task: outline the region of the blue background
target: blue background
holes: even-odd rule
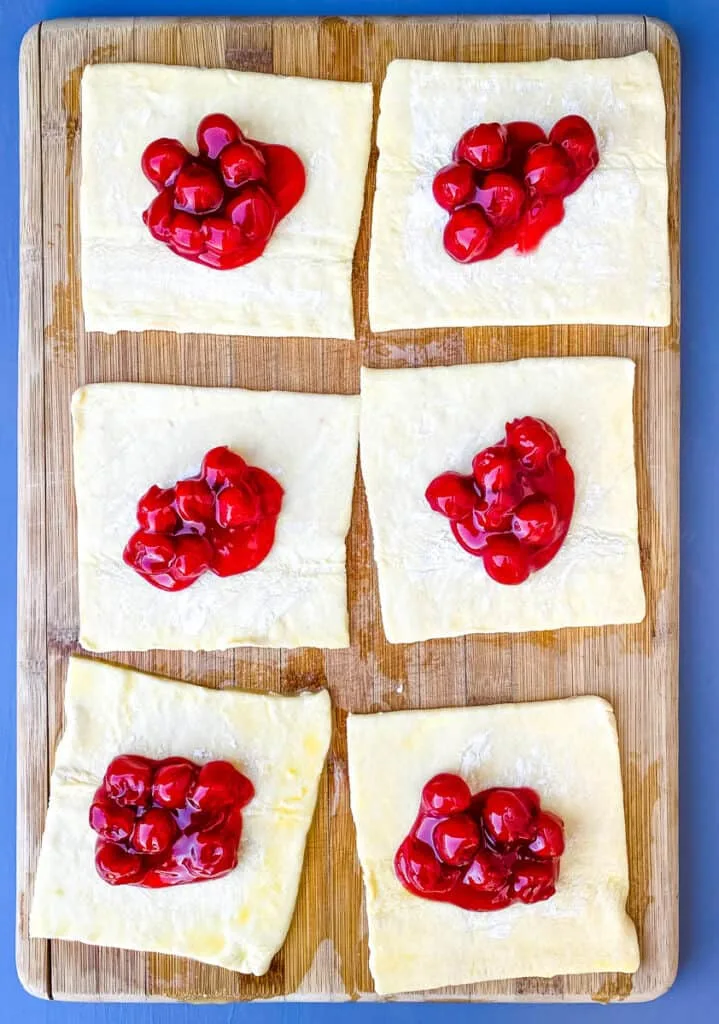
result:
[[[601,0],[575,0],[453,1],[410,0],[398,5],[388,0],[261,0],[244,4],[225,0],[110,0],[0,0],[0,152],[3,156],[0,210],[0,475],[5,496],[0,502],[0,535],[7,566],[0,574],[0,679],[4,679],[5,698],[0,703],[0,793],[5,795],[0,835],[0,1006],[0,1019],[37,1024],[232,1024],[251,1017],[253,1024],[302,1024],[330,1020],[430,1024],[450,1016],[455,1024],[477,1019],[500,1024],[591,1021],[668,1022],[691,1015],[700,1022],[719,1018],[719,887],[718,880],[719,816],[716,777],[719,773],[719,686],[715,678],[719,636],[716,613],[719,566],[719,524],[711,510],[719,510],[719,488],[714,440],[719,439],[719,254],[716,249],[719,238],[719,0],[671,0],[630,4]],[[19,986],[14,968],[15,606],[15,510],[17,270],[17,58],[22,34],[35,21],[66,16],[179,15],[546,13],[548,7],[554,13],[645,13],[668,20],[679,33],[683,62],[683,313],[681,697],[681,943],[679,975],[672,991],[654,1003],[625,1006],[541,1006],[289,1005],[205,1007],[173,1006],[87,1006],[47,1003],[30,998]]]

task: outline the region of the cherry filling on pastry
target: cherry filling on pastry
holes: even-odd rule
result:
[[[492,579],[501,584],[514,585],[524,582],[531,573],[545,567],[558,552],[568,532],[574,506],[574,474],[555,430],[544,421],[533,417],[525,417],[508,422],[504,439],[478,453],[473,459],[471,475],[445,471],[427,486],[425,497],[432,509],[449,519],[454,538],[468,553],[482,558],[485,570]]]
[[[167,591],[179,591],[191,585],[208,570],[224,578],[255,569],[266,558],[273,546],[277,520],[282,506],[284,490],[270,474],[259,468],[249,466],[240,455],[223,446],[212,449],[204,456],[200,474],[179,481],[169,489],[154,485],[140,498],[137,509],[139,528],[130,538],[123,552],[123,561],[154,586]]]
[[[286,146],[263,143],[247,138],[236,123],[225,114],[215,113],[202,118],[197,129],[197,155],[190,153],[178,139],[160,138],[150,143],[142,154],[140,167],[159,193],[143,214],[143,220],[153,237],[184,258],[220,270],[233,269],[253,261],[262,255],[279,221],[291,211],[303,194],[306,180],[304,166],[295,152]]]
[[[89,825],[98,835],[95,854],[96,871],[110,885],[134,885],[149,888],[160,888],[208,880],[226,875],[236,867],[242,828],[242,810],[254,797],[253,784],[228,761],[213,761],[200,766],[181,756],[155,760],[135,755],[120,755],[111,762],[95,795],[89,811]]]
[[[473,794],[464,780],[456,775],[443,773],[431,778],[424,787],[418,815],[410,832],[397,851],[393,867],[399,880],[410,892],[426,899],[451,903],[470,911],[490,911],[503,909],[514,902],[533,903],[546,900],[554,895],[561,856],[564,850],[564,824],[557,815],[542,809],[538,794],[530,788],[495,787]]]
[[[599,154],[594,132],[586,120],[578,115],[568,115],[558,120],[547,136],[539,126],[530,122],[486,123],[473,126],[462,135],[455,148],[452,162],[438,171],[432,184],[435,201],[450,214],[442,236],[445,250],[456,262],[469,263],[493,258],[512,246],[523,254],[536,248],[546,233],[561,222],[564,216],[564,199],[578,189],[599,163]]]

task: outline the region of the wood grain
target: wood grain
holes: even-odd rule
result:
[[[372,997],[361,883],[348,800],[345,723],[347,712],[546,698],[588,692],[604,695],[615,705],[620,729],[631,876],[630,910],[639,930],[643,961],[636,976],[596,975],[498,982],[414,995],[418,999],[527,1000],[650,999],[672,984],[677,962],[678,428],[679,420],[679,52],[669,27],[647,18],[543,18],[500,19],[106,20],[41,23],[26,35],[21,54],[21,238],[18,670],[18,973],[31,992],[59,999],[339,999]],[[308,848],[296,913],[287,942],[265,977],[257,979],[177,958],[29,939],[27,920],[55,745],[61,729],[63,689],[68,654],[77,649],[75,516],[71,474],[70,393],[83,382],[125,380],[356,393],[360,364],[390,368],[570,353],[624,355],[637,361],[636,432],[642,560],[649,610],[642,625],[439,640],[413,645],[388,645],[383,635],[365,496],[358,476],[348,550],[352,648],[343,652],[242,650],[206,654],[174,652],[118,655],[117,661],[205,685],[291,692],[321,682],[332,691],[336,728]],[[456,60],[521,60],[624,55],[647,47],[658,56],[667,101],[673,315],[669,329],[588,326],[416,331],[372,336],[368,327],[366,270],[376,154],[373,150],[353,280],[359,341],[123,334],[113,337],[84,333],[78,277],[79,83],[87,62],[136,61],[215,66],[374,83],[376,105],[387,62],[396,56]]]

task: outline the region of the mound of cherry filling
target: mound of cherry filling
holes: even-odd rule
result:
[[[534,903],[546,900],[554,895],[561,856],[564,850],[564,825],[559,817],[541,808],[540,799],[534,790],[526,788],[491,788],[472,794],[463,778],[450,774],[440,774],[429,780],[423,788],[419,813],[411,830],[396,853],[394,864],[397,877],[410,892],[426,899],[451,903],[470,911],[500,910],[515,902]]]
[[[242,810],[254,797],[253,784],[228,761],[214,761],[201,766],[179,756],[158,761],[136,755],[120,755],[111,762],[95,795],[89,813],[89,825],[98,835],[95,856],[96,869],[102,879],[112,885],[134,885],[149,888],[161,888],[223,877],[236,867],[242,828]]]
[[[286,146],[262,143],[245,137],[238,125],[223,113],[209,114],[200,121],[197,130],[198,155],[191,154],[178,139],[160,138],[150,143],[142,154],[141,164],[143,172],[159,193],[143,214],[143,220],[153,237],[167,245],[177,255],[216,269],[234,269],[255,260],[262,255],[279,221],[291,211],[303,194],[306,180],[303,164],[295,152]]]
[[[191,585],[207,570],[223,578],[252,570],[266,558],[273,546],[277,519],[280,514],[284,490],[271,475],[260,468],[249,466],[240,455],[223,446],[212,449],[205,455],[199,475],[179,480],[173,487],[164,488],[154,485],[140,498],[137,509],[139,528],[130,538],[123,552],[123,561],[150,583],[165,591],[179,591]]]
[[[453,536],[465,551],[482,559],[487,574],[498,583],[512,585],[523,583],[531,573],[545,567],[560,549],[569,528],[574,506],[574,475],[556,431],[544,421],[533,417],[524,417],[507,423],[504,439],[478,453],[473,459],[471,475],[448,471],[435,478],[428,486],[425,496],[431,508],[450,520]]]
[[[564,199],[578,189],[598,164],[599,157],[596,139],[590,125],[580,116],[570,115],[559,119],[547,136],[539,126],[531,122],[485,123],[473,126],[462,135],[454,150],[453,161],[438,172],[433,180],[433,194],[437,203],[450,214],[443,236],[444,249],[456,262],[467,263],[489,259],[514,246],[522,254],[535,249],[548,231],[560,223],[564,215]]]

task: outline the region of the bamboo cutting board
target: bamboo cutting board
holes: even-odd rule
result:
[[[24,986],[36,994],[59,999],[133,999],[208,1000],[372,998],[360,874],[348,801],[345,720],[350,712],[601,694],[613,702],[620,727],[631,880],[629,911],[638,928],[643,962],[636,976],[597,975],[504,981],[412,996],[427,999],[517,1000],[652,999],[673,981],[677,958],[678,429],[679,423],[679,57],[676,39],[666,25],[647,18],[544,18],[531,19],[343,20],[99,20],[42,23],[27,34],[21,53],[21,232],[18,721],[18,970]],[[352,648],[344,651],[242,649],[232,652],[119,654],[116,661],[199,684],[286,692],[327,684],[335,704],[335,732],[309,843],[297,908],[288,939],[266,976],[258,979],[176,958],[28,938],[28,915],[54,751],[62,726],[63,687],[68,655],[78,649],[75,522],[71,469],[70,394],[80,384],[98,381],[137,381],[357,393],[360,365],[394,367],[579,354],[629,356],[637,362],[636,419],[641,550],[649,613],[641,625],[514,635],[477,636],[392,647],[383,637],[365,496],[358,477],[348,551]],[[375,153],[353,275],[359,341],[235,338],[124,333],[114,337],[84,333],[80,296],[78,227],[80,76],[86,63],[134,61],[213,66],[375,83],[375,109],[387,62],[394,57],[491,61],[618,56],[648,48],[658,56],[667,101],[673,317],[670,329],[588,326],[416,331],[372,336],[367,323],[366,272]]]

